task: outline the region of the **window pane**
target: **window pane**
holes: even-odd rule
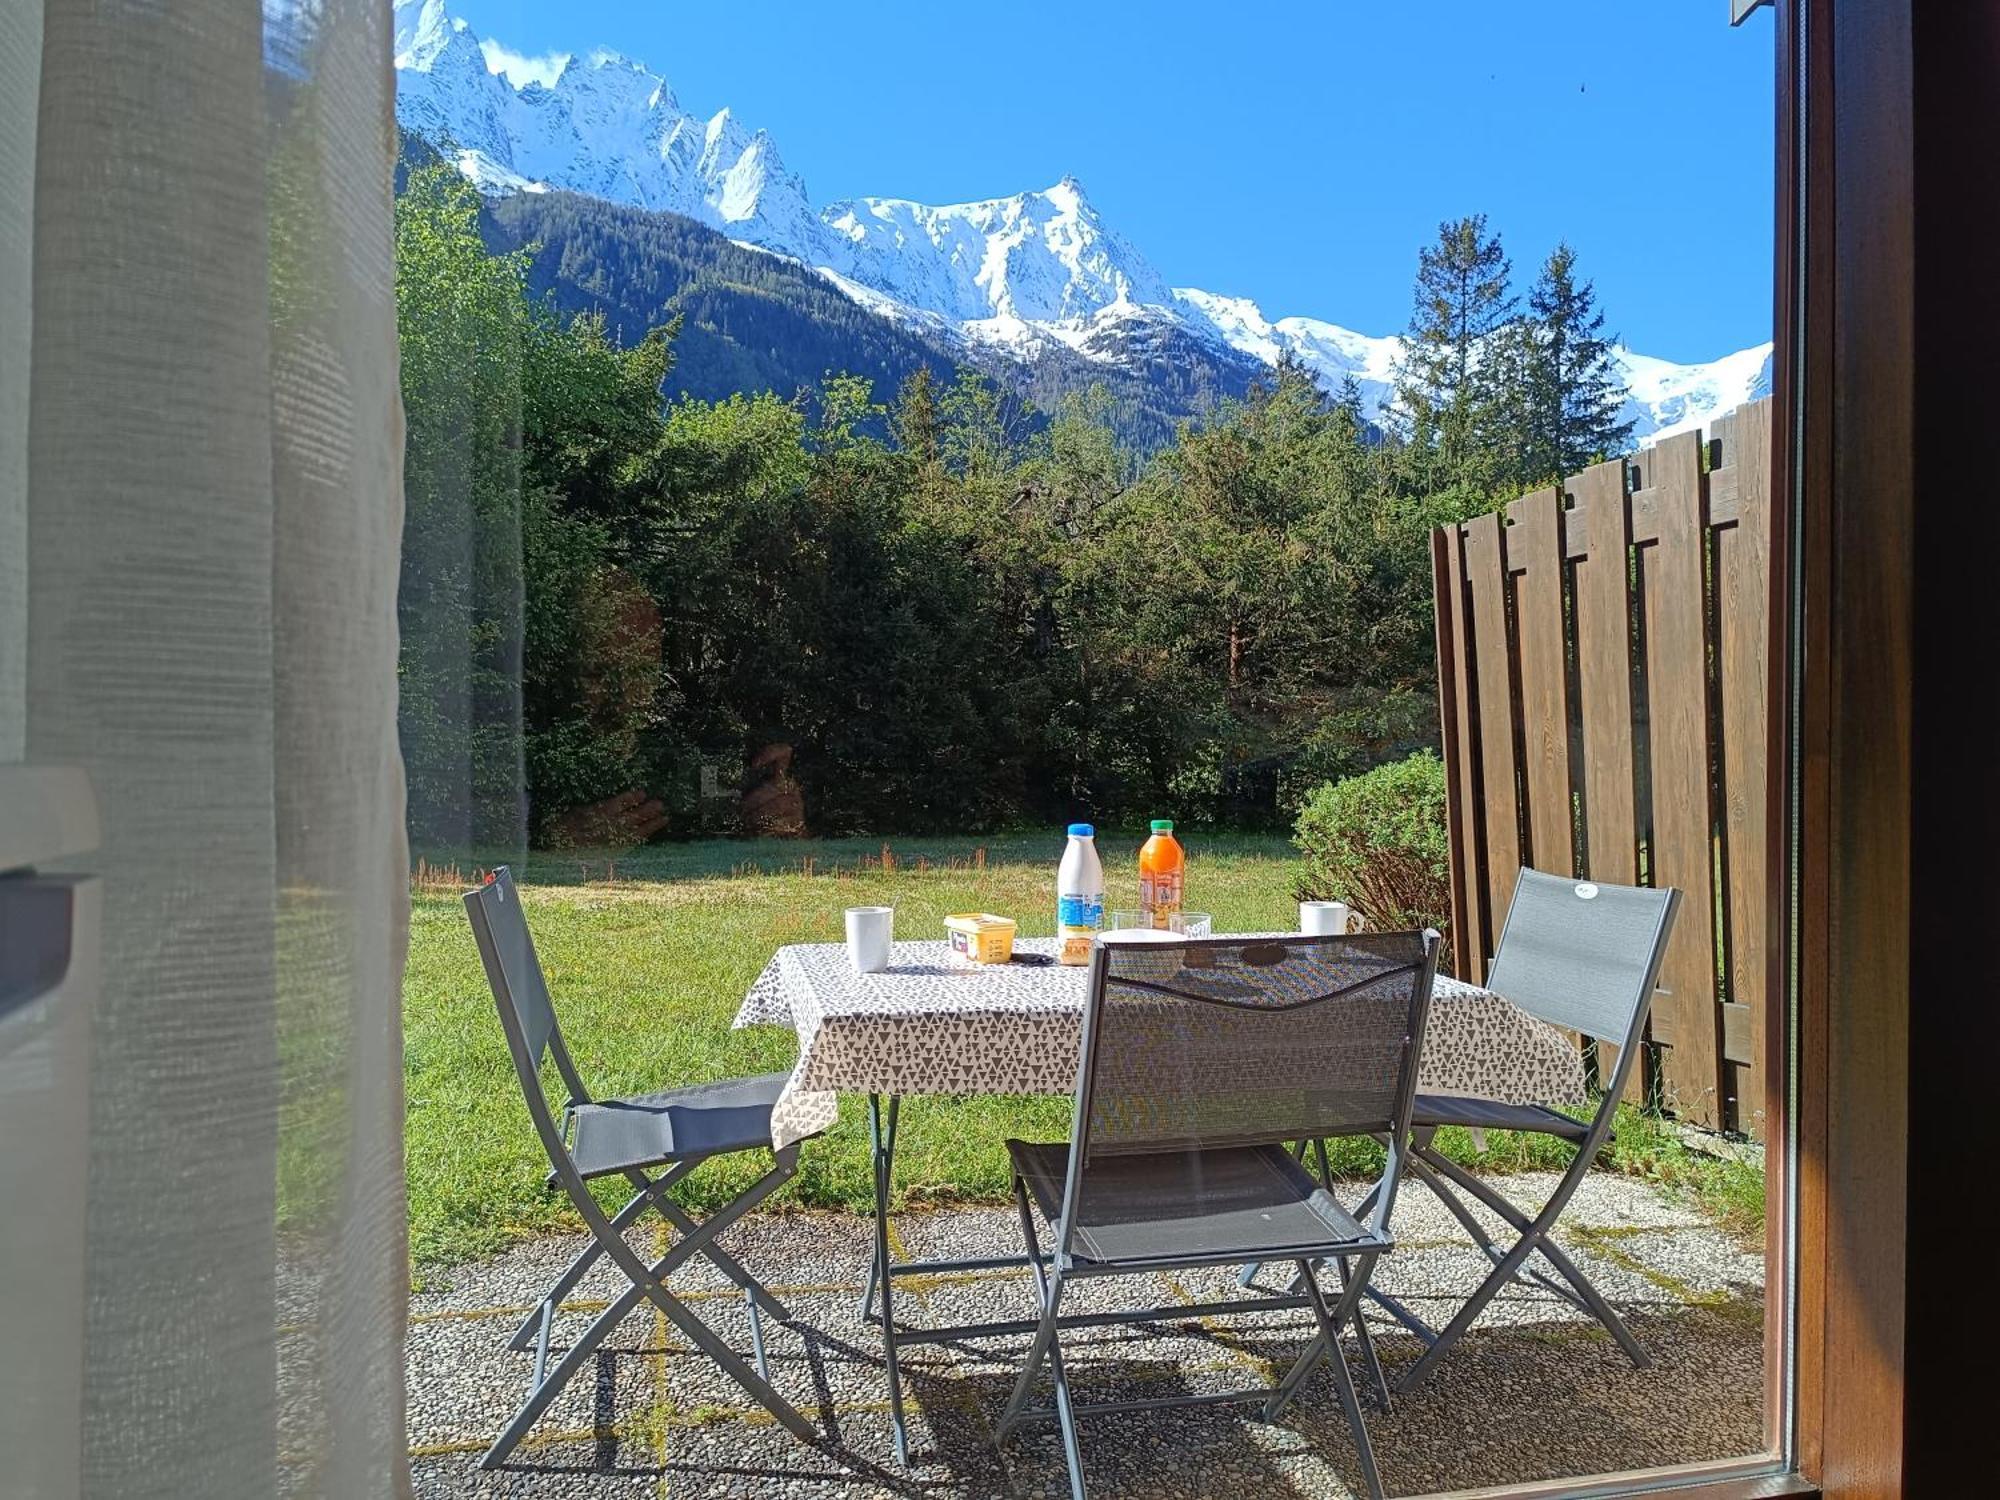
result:
[[[846,907],[895,908],[890,967],[951,966],[946,915],[1007,918],[1019,953],[1085,956],[1109,912],[1174,933],[1438,929],[1444,957],[1423,1048],[1415,1145],[1349,1363],[1401,1393],[1368,1420],[1385,1487],[1405,1494],[1741,1457],[1766,1448],[1764,1151],[1776,1117],[1766,1096],[1773,555],[1788,532],[1771,491],[1773,32],[1769,9],[1418,7],[1012,6],[1005,18],[903,3],[853,15],[788,8],[753,41],[736,12],[404,0],[397,5],[398,289],[408,430],[401,665],[416,917],[407,1005],[411,1232],[422,1292],[412,1382],[499,1349],[504,1286],[575,1249],[573,1204],[550,1193],[457,898],[497,863],[512,866],[567,1046],[591,1091],[618,1096],[789,1069],[815,1046],[808,945],[841,943]],[[900,1089],[897,1256],[1019,1256],[1009,1141],[1065,1138],[1085,981],[1056,964],[1008,970],[1028,994],[1072,994],[1060,1039],[1019,1018],[943,1031],[878,1072],[820,1057],[817,1096]],[[798,1327],[766,1332],[777,1389],[831,1414],[854,1453],[893,1453],[880,1327],[863,1319],[876,1198],[864,1110],[849,1098],[779,1201],[823,1211],[808,1231],[761,1208],[741,1239],[751,1272],[802,1293]],[[640,1335],[609,1355],[595,1414],[545,1415],[535,1465],[832,1475],[716,1367]],[[1366,1487],[1326,1366],[1277,1425],[1253,1407],[1109,1415],[1084,1425],[1084,1471],[1099,1492]],[[953,1493],[1065,1483],[1063,1447],[1041,1429],[992,1441],[1024,1345],[1019,1332],[909,1353],[915,1472]],[[1290,1305],[1079,1333],[1079,1400],[1207,1393],[1285,1373],[1318,1326]],[[1034,1283],[1019,1266],[951,1275],[895,1306],[912,1327],[1034,1317]],[[411,1412],[420,1473],[466,1469],[502,1415],[448,1404]],[[1302,1156],[1360,1218],[1383,1148],[1363,1135]],[[1234,1268],[1154,1274],[1132,1304],[1237,1298]],[[762,1169],[733,1159],[677,1192],[713,1209]],[[898,1045],[857,1020],[856,1058]]]

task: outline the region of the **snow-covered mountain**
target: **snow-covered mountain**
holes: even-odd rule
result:
[[[494,195],[562,189],[693,218],[741,242],[813,266],[861,305],[958,347],[1032,363],[1055,349],[1123,368],[1189,338],[1269,364],[1289,354],[1332,384],[1353,375],[1372,415],[1389,399],[1398,341],[1298,315],[1272,320],[1250,299],[1170,286],[1138,248],[1105,223],[1074,178],[1008,197],[941,206],[872,197],[814,207],[802,178],[787,168],[770,136],[744,127],[726,108],[705,119],[683,108],[664,77],[605,50],[556,60],[517,84],[503,70],[512,57],[448,13],[444,0],[397,0],[394,12],[399,121],[448,155],[482,189]],[[1769,390],[1769,342],[1703,364],[1681,365],[1621,349],[1636,433],[1641,439],[1695,426]]]

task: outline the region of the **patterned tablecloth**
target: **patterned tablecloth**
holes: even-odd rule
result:
[[[1088,972],[1087,967],[965,964],[941,941],[896,943],[887,972],[855,974],[843,943],[782,947],[752,985],[733,1025],[789,1025],[799,1036],[799,1059],[773,1114],[774,1141],[780,1147],[830,1127],[837,1117],[837,1093],[920,1094],[1070,1094],[1074,1091]],[[1586,1084],[1578,1052],[1564,1033],[1486,990],[1442,976],[1436,980],[1419,1075],[1420,1089],[1520,1104],[1583,1103]],[[1016,949],[1051,953],[1054,939],[1021,939]]]

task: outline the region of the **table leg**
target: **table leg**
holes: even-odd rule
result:
[[[899,1125],[900,1096],[890,1096],[887,1113],[886,1140],[881,1127],[878,1096],[870,1095],[871,1123],[871,1160],[885,1156],[888,1164],[887,1170],[892,1171]],[[874,1296],[882,1277],[883,1260],[881,1254],[871,1247],[870,1259],[859,1313],[863,1322],[874,1321]],[[884,1198],[878,1194],[878,1209]]]
[[[875,1243],[870,1282],[879,1286],[882,1302],[883,1345],[895,1452],[898,1463],[907,1467],[908,1453],[893,1305],[893,1277],[888,1236],[891,1179],[900,1097],[890,1096],[885,1123],[881,1095],[869,1095],[870,1146],[874,1175],[875,1207]]]

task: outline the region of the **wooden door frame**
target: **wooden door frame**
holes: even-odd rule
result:
[[[1950,1494],[1993,1465],[1985,1455],[1983,1336],[1995,1321],[1982,1276],[1966,1281],[1960,1205],[1979,1196],[1986,1176],[1970,1158],[1981,1121],[1984,1007],[1974,979],[1986,938],[2000,929],[2000,885],[1989,855],[2000,829],[2000,755],[1971,726],[2000,681],[1995,665],[1986,437],[1994,388],[1984,358],[2000,339],[2000,293],[1967,202],[2000,156],[2000,8],[1906,0],[1781,0],[1776,402],[1788,441],[1776,443],[1778,494],[1791,494],[1803,544],[1787,548],[1787,681],[1777,685],[1795,749],[1780,804],[1796,799],[1796,866],[1772,913],[1793,946],[1778,953],[1772,995],[1796,983],[1793,1017],[1773,1017],[1775,1038],[1795,1023],[1792,1076],[1775,1075],[1790,1097],[1794,1172],[1772,1173],[1771,1371],[1792,1373],[1792,1401],[1775,1403],[1774,1444],[1829,1495]]]

